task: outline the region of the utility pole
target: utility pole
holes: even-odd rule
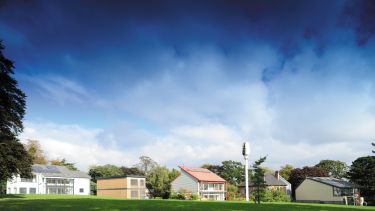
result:
[[[248,177],[248,158],[250,151],[250,147],[248,142],[244,142],[243,146],[242,153],[244,157],[245,163],[245,187],[246,197],[246,201],[249,201],[249,187],[248,180],[249,182]]]

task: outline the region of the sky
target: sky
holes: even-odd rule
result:
[[[85,171],[91,165],[109,164],[133,166],[141,155],[149,156],[162,165],[173,168],[179,165],[199,166],[205,163],[219,164],[224,160],[242,161],[242,143],[247,140],[251,147],[250,162],[267,155],[265,165],[275,170],[288,163],[296,167],[314,165],[323,159],[341,160],[349,164],[358,157],[371,154],[371,143],[375,135],[375,1],[301,1],[297,0],[275,1],[268,0],[256,1],[233,0],[201,1],[130,1],[16,0],[0,0],[0,37],[6,47],[4,54],[15,62],[15,75],[20,87],[27,95],[27,111],[24,121],[25,130],[20,136],[21,142],[31,139],[38,139],[48,158],[65,158]]]

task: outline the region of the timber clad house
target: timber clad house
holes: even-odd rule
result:
[[[340,204],[343,203],[343,197],[352,197],[357,191],[356,186],[353,184],[345,180],[328,177],[308,177],[296,188],[295,192],[296,202],[308,202],[331,203],[336,203]]]
[[[79,171],[73,171],[68,169],[64,166],[45,165],[33,164],[32,167],[32,178],[22,178],[18,176],[12,178],[7,181],[6,193],[9,194],[61,194],[84,195],[90,195],[90,176],[83,172]]]
[[[111,177],[103,178],[97,178],[97,196],[108,196],[121,198],[132,199],[146,199],[146,185],[145,176],[131,175],[126,176]]]
[[[194,194],[197,194],[201,199],[206,200],[225,200],[225,187],[226,181],[222,178],[207,169],[201,168],[190,168],[183,166],[178,166],[181,170],[181,175],[176,178],[172,183],[172,192],[178,192],[182,190],[186,190]]]

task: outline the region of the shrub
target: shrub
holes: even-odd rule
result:
[[[266,189],[264,193],[263,200],[261,201],[270,202],[285,202],[290,201],[290,197],[286,195],[285,191],[282,190]]]
[[[181,189],[177,192],[172,192],[170,195],[170,199],[187,200],[196,200],[200,197],[197,194],[193,193],[192,193],[189,191],[185,189]]]

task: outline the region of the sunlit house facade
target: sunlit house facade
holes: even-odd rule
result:
[[[7,186],[6,190],[7,194],[59,194],[82,195],[90,195],[90,176],[83,172],[79,171],[74,171],[70,170],[63,166],[45,165],[41,165],[37,164],[32,166],[32,170],[33,178],[22,178],[19,176],[13,178],[7,181]]]

